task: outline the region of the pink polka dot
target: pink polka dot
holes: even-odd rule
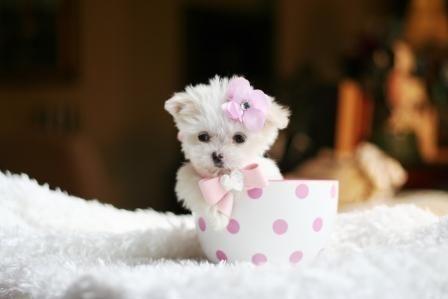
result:
[[[263,190],[260,188],[255,188],[248,190],[247,193],[249,197],[253,199],[257,199],[261,197],[263,193]]]
[[[288,227],[288,223],[285,220],[281,219],[276,219],[278,220],[274,221],[272,227],[274,232],[279,235],[283,234],[287,231]]]
[[[198,225],[200,230],[203,232],[206,230],[206,223],[205,221],[201,216],[198,220]]]
[[[234,219],[231,219],[228,224],[227,227],[227,231],[232,234],[235,234],[239,232],[240,228],[239,222]]]
[[[217,250],[216,252],[216,256],[219,262],[220,261],[227,261],[227,257],[225,253],[221,250]]]
[[[323,224],[323,222],[322,218],[319,217],[317,218],[313,221],[313,229],[315,232],[319,232],[322,228]]]
[[[252,263],[255,265],[261,265],[267,262],[267,258],[264,254],[258,253],[252,256]]]
[[[336,197],[337,193],[337,188],[335,184],[333,184],[331,188],[331,197],[334,198]]]
[[[295,193],[296,191],[296,196],[301,199],[303,199],[307,197],[309,193],[309,189],[307,185],[305,184],[299,184],[296,188]]]
[[[295,251],[293,252],[292,252],[289,258],[289,260],[291,264],[295,264],[299,263],[302,259],[303,258],[303,254],[302,251]]]

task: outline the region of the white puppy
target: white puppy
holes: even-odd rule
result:
[[[274,142],[278,134],[278,130],[286,127],[289,120],[289,111],[275,102],[273,98],[266,95],[261,90],[254,90],[246,79],[239,77],[229,79],[216,76],[206,85],[202,84],[186,87],[185,91],[175,93],[173,97],[166,101],[165,108],[173,117],[179,132],[178,138],[181,142],[183,152],[187,161],[178,171],[177,175],[176,194],[185,207],[194,213],[203,215],[216,226],[226,225],[228,221],[227,217],[219,212],[215,206],[211,206],[206,203],[199,188],[198,183],[201,179],[221,176],[243,168],[251,164],[257,164],[267,179],[281,179],[282,176],[274,161],[263,156]]]

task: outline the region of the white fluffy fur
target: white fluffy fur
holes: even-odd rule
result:
[[[229,79],[216,76],[206,85],[202,84],[186,87],[185,91],[177,93],[165,103],[165,108],[173,117],[181,136],[182,150],[188,162],[181,167],[177,174],[176,192],[179,199],[187,209],[208,216],[209,220],[219,226],[225,224],[228,220],[213,207],[206,205],[200,193],[197,182],[202,178],[225,174],[233,170],[242,168],[250,164],[257,163],[268,179],[281,179],[282,177],[279,170],[274,161],[263,157],[264,153],[271,147],[278,134],[278,130],[286,127],[288,123],[289,111],[275,102],[273,98],[269,97],[271,104],[267,114],[265,126],[259,131],[255,132],[247,130],[242,124],[227,117],[221,107],[223,103],[227,101],[226,94]],[[224,166],[220,169],[214,165],[211,156],[213,151],[223,155]],[[235,144],[232,139],[235,133],[243,133],[247,138],[244,144]],[[202,132],[210,133],[211,139],[208,143],[199,142],[197,135]]]
[[[448,217],[440,218],[413,206],[381,207],[366,211],[339,215],[335,232],[326,249],[314,263],[305,267],[254,266],[248,263],[214,265],[204,260],[196,261],[190,258],[201,258],[192,217],[157,213],[151,210],[125,211],[93,201],[85,201],[38,185],[24,176],[10,176],[0,173],[0,298],[22,298],[71,299],[80,298],[111,299],[160,298],[211,299],[228,298],[357,298],[374,299],[405,298],[410,299],[433,298],[446,298],[448,293]],[[439,193],[440,202],[448,200],[447,194]],[[423,199],[428,196],[419,192],[418,197]]]

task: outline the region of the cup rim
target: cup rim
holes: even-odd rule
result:
[[[339,184],[339,182],[338,180],[326,179],[272,179],[267,181],[270,183],[274,183],[291,182],[298,182],[296,183],[302,182],[307,183],[305,182],[320,183],[318,182],[325,183],[334,183]]]

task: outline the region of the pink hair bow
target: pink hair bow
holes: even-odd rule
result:
[[[242,77],[234,77],[229,82],[226,96],[228,101],[222,105],[223,110],[224,110],[229,118],[241,122],[248,129],[254,131],[261,129],[264,125],[266,117],[266,113],[269,107],[270,102],[266,94],[260,90],[254,90],[250,84],[249,81]]]
[[[231,191],[239,191],[248,190],[256,188],[264,188],[268,183],[267,179],[260,170],[257,164],[252,164],[242,169],[233,171],[228,175],[223,175],[219,177],[209,178],[203,179],[199,181],[199,187],[205,201],[212,206],[216,206],[221,213],[229,217],[231,216],[234,200],[234,195]]]

